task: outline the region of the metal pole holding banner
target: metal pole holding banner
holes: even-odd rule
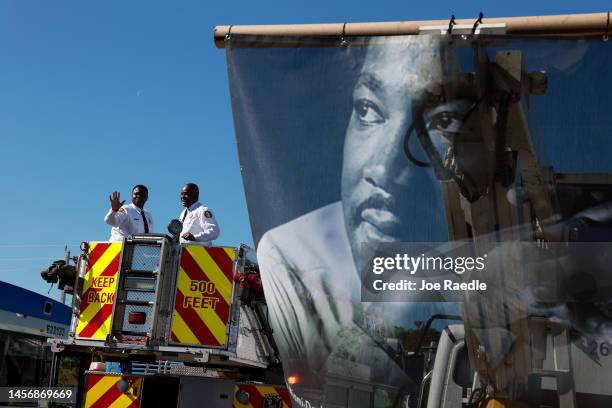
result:
[[[224,48],[224,41],[229,33],[239,35],[286,36],[312,36],[316,37],[329,36],[376,36],[415,35],[419,33],[423,27],[449,25],[448,20],[430,20],[422,21],[351,23],[314,24],[275,25],[224,25],[215,27],[214,32],[215,45],[219,48]],[[610,27],[610,12],[601,13],[514,17],[485,18],[483,24],[505,24],[505,33],[509,35],[552,36],[601,36],[608,38]],[[455,20],[456,25],[473,25],[474,19]]]

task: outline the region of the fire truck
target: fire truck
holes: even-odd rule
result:
[[[78,372],[77,404],[86,408],[107,407],[287,407],[291,404],[269,324],[266,304],[254,252],[244,244],[234,247],[217,247],[179,243],[180,222],[176,220],[168,227],[173,235],[147,234],[130,236],[121,242],[85,242],[81,244],[81,254],[55,263],[41,273],[47,281],[60,281],[60,289],[72,293],[72,317],[68,338],[49,340],[54,355],[51,386],[67,386],[65,367],[69,366]]]

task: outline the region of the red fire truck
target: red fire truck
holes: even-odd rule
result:
[[[129,237],[120,242],[83,242],[80,256],[47,271],[57,273],[66,284],[64,290],[72,291],[72,319],[68,338],[50,340],[54,356],[52,386],[66,386],[64,368],[68,366],[77,367],[82,371],[78,389],[78,404],[86,408],[103,407],[287,407],[291,405],[282,370],[268,322],[268,313],[254,252],[244,244],[234,247],[209,247],[193,243],[179,244],[177,235],[143,234]]]

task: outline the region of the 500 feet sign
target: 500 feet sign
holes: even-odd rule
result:
[[[173,316],[171,337],[174,344],[201,345],[213,347],[223,347],[227,342],[227,325],[229,321],[233,277],[232,273],[235,254],[233,249],[218,247],[206,247],[199,245],[189,245],[182,248]]]

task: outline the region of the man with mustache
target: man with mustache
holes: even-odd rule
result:
[[[420,37],[407,37],[391,43],[370,44],[353,93],[353,108],[345,136],[341,186],[341,200],[306,214],[265,233],[258,245],[258,259],[262,270],[275,338],[279,346],[286,376],[299,373],[308,385],[315,387],[325,382],[325,373],[341,372],[357,380],[390,385],[414,386],[381,344],[384,338],[393,335],[386,328],[393,326],[412,326],[416,320],[425,320],[435,313],[456,313],[456,305],[437,303],[368,304],[360,301],[360,272],[366,263],[364,246],[390,242],[435,242],[448,240],[438,182],[431,171],[414,167],[407,160],[402,147],[405,136],[413,121],[411,110],[413,100],[441,80],[440,60],[437,51],[437,40]]]

